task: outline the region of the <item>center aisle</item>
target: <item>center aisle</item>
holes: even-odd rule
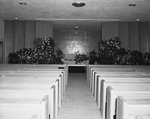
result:
[[[66,92],[65,97],[63,101],[62,107],[60,109],[58,119],[102,119],[100,113],[98,109],[95,101],[90,90],[87,82],[86,81],[86,74],[82,73],[69,73],[69,77],[68,84],[66,87]]]

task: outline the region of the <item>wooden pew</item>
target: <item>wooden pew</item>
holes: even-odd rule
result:
[[[103,65],[105,66],[101,65],[103,66],[99,65],[92,66],[94,65],[88,67],[90,68],[87,69],[89,73],[87,73],[87,76],[89,74],[89,76],[86,77],[91,77],[86,80],[89,80],[89,82],[92,77],[93,73],[93,71],[99,70],[100,71],[139,71],[146,70],[150,70],[150,66],[128,66],[124,65],[126,66],[122,65],[105,65],[107,66]]]
[[[11,67],[5,68],[7,67],[3,68],[0,68],[0,72],[2,73],[2,77],[6,77],[13,76],[14,78],[14,75],[19,77],[20,74],[22,77],[21,73],[22,74],[26,77],[26,74],[28,78],[30,73],[30,77],[32,73],[33,74],[34,74],[35,77],[35,73],[39,74],[40,73],[45,76],[45,74],[49,73],[49,71],[51,71],[50,75],[52,75],[52,73],[56,73],[56,71],[59,75],[58,70],[61,71],[62,71],[62,69],[48,68],[46,70],[45,65],[42,69],[40,64],[40,67],[39,68],[39,66],[37,67],[30,67],[29,69],[29,67],[18,69],[20,68],[17,69],[16,67],[17,71],[16,69],[15,71],[10,68]],[[11,74],[8,73],[12,72],[11,73]],[[18,74],[19,72],[19,75],[16,75]],[[67,77],[63,78],[66,79],[66,78]],[[60,91],[60,88],[59,89]]]
[[[0,71],[3,70],[11,70],[15,71],[13,70],[25,69],[29,69],[36,70],[40,69],[45,70],[56,70],[54,69],[59,70],[61,70],[59,69],[64,70],[65,74],[66,81],[66,85],[67,85],[68,79],[68,65],[62,64],[57,65],[53,64],[55,65],[51,64],[50,65],[48,64],[0,64]]]
[[[58,91],[59,90],[58,87],[59,83],[58,85],[58,79],[57,81],[55,76],[54,79],[55,80],[48,81],[49,79],[48,80],[43,78],[40,80],[36,78],[37,79],[29,78],[25,79],[25,77],[23,82],[23,79],[17,78],[19,79],[17,80],[16,78],[16,81],[12,80],[14,78],[10,77],[12,78],[7,78],[7,81],[6,78],[3,78],[1,81],[0,86],[0,90],[21,90],[25,91],[23,90],[37,91],[49,96],[49,102],[51,102],[49,106],[49,113],[51,117],[51,119],[57,119],[58,109],[59,108],[58,105],[59,100],[57,99],[59,98]],[[20,82],[18,81],[19,80],[20,80]]]
[[[148,73],[150,76],[149,71],[150,73],[150,70],[135,71],[130,70],[132,71],[128,70],[115,70],[115,69],[111,71],[97,71],[97,70],[93,72],[92,77],[90,81],[90,87],[92,91],[93,95],[94,93],[94,83],[97,77],[97,76],[101,76],[102,78],[102,74],[104,78],[105,75],[112,75],[110,74],[114,75],[118,75],[117,74],[121,75],[130,74],[134,74],[139,75],[140,74],[144,76],[144,75],[148,75]]]
[[[49,119],[48,112],[47,113],[48,107],[48,96],[43,97],[45,98],[38,98],[30,100],[26,99],[21,100],[19,99],[13,99],[9,100],[9,98],[6,99],[0,98],[0,118],[3,119]]]
[[[59,74],[62,72],[56,72],[58,71],[54,72],[56,71],[48,72],[42,72],[38,71],[38,73],[36,72],[24,71],[26,72],[21,72],[17,73],[16,71],[16,73],[14,72],[8,73],[10,72],[0,72],[0,77],[36,77],[34,78],[39,77],[51,77],[49,78],[56,76],[54,77],[58,76],[57,77],[59,76],[61,81],[61,83],[60,83],[62,88],[61,91],[61,97],[63,101],[63,97],[65,93],[65,80],[63,76],[63,74]]]
[[[144,76],[149,75],[150,76],[150,74],[149,74],[150,70],[149,72],[144,71],[143,72],[139,72],[127,71],[114,71],[100,72],[99,73],[98,70],[94,75],[92,80],[91,78],[91,85],[90,83],[91,87],[90,85],[93,95],[94,93],[94,88],[97,77],[99,76],[103,78],[104,77],[111,75],[113,76],[114,75],[134,75],[132,74],[137,75],[143,75]]]
[[[50,70],[38,69],[33,70],[29,69],[19,70],[21,69],[17,70],[0,70],[1,75],[3,73],[47,73],[56,74],[56,73],[63,76],[65,86],[66,85],[66,81],[67,83],[66,79],[67,81],[64,70],[60,70],[54,69]]]
[[[94,90],[95,94],[95,98],[98,104],[98,108],[100,108],[101,96],[101,90],[103,85],[102,82],[103,78],[104,80],[107,79],[105,80],[109,79],[112,80],[110,79],[115,80],[120,79],[120,82],[122,79],[122,81],[126,80],[129,81],[131,78],[132,81],[130,82],[133,82],[135,78],[141,79],[141,80],[145,78],[147,78],[144,80],[148,80],[150,77],[150,75],[148,74],[147,74],[144,76],[140,74],[135,74],[137,75],[133,74],[127,74],[129,73],[125,74],[115,74],[101,75],[101,78],[99,75],[98,77],[94,83],[95,83],[95,92]],[[127,80],[128,78],[129,80]]]
[[[136,116],[135,119],[145,119],[140,116]]]
[[[120,82],[106,82],[108,83],[104,82],[103,83],[104,88],[101,89],[105,89],[101,91],[101,95],[100,106],[100,110],[102,114],[102,116],[106,117],[105,116],[104,112],[105,114],[106,104],[105,106],[106,102],[106,89],[109,85],[110,86],[113,88],[115,87],[116,88],[121,91],[121,90],[125,90],[125,88],[128,88],[128,90],[132,91],[136,90],[134,91],[143,91],[143,90],[145,91],[147,87],[147,90],[150,90],[150,83],[149,81],[141,83],[141,81],[133,82],[135,81],[131,82],[130,81],[128,82],[122,82],[124,83]],[[141,87],[144,86],[146,87]],[[133,89],[134,88],[136,89]]]
[[[129,99],[125,99],[121,97],[118,97],[117,100],[117,114],[116,119],[135,119],[136,115],[148,116],[149,118],[150,112],[150,99],[131,99],[133,100]]]
[[[113,71],[115,69],[126,70],[124,69],[132,70],[130,69],[134,70],[132,69],[136,70],[137,69],[139,70],[142,69],[140,70],[145,69],[150,69],[150,66],[146,66],[138,65],[140,66],[134,65],[87,65],[87,69],[86,67],[87,73],[87,82],[89,82],[91,77],[90,73],[91,75],[91,70],[95,69],[93,68],[98,69],[102,71],[103,70],[112,70]]]
[[[113,119],[114,116],[116,112],[115,109],[116,111],[116,101],[118,96],[124,96],[132,99],[137,98],[141,99],[145,98],[149,98],[150,100],[150,85],[147,83],[139,84],[141,83],[137,84],[139,83],[134,84],[136,83],[132,84],[134,83],[125,84],[121,83],[123,84],[112,84],[112,85],[107,87],[107,94],[106,98],[107,96],[106,103],[105,101],[102,105],[106,106],[107,105],[107,119]],[[102,110],[104,110],[104,107],[101,111],[104,113],[106,113],[106,112]]]

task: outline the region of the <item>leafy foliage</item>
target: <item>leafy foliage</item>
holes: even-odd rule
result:
[[[99,45],[99,50],[98,55],[99,53],[98,63],[101,64],[106,64],[123,65],[150,65],[150,53],[146,53],[143,55],[140,51],[136,50],[131,50],[123,48],[120,48],[120,45],[121,43],[118,37],[114,37],[114,39],[102,40],[100,41],[98,45]]]
[[[94,64],[97,60],[97,55],[96,51],[93,50],[89,52],[89,64]]]
[[[8,62],[12,64],[12,63],[23,64],[62,64],[63,62],[61,61],[61,57],[57,57],[59,56],[55,55],[54,50],[55,45],[51,37],[49,37],[42,39],[38,38],[34,40],[34,45],[35,45],[33,49],[31,48],[27,48],[29,49],[25,48],[21,49],[18,51],[11,53],[9,53],[8,58],[9,59]],[[62,55],[64,53],[60,50],[58,51],[61,52]]]
[[[76,64],[78,64],[83,63],[83,62],[88,60],[88,58],[87,54],[80,54],[78,50],[76,53],[75,60]]]
[[[120,49],[120,42],[118,37],[113,38],[115,39],[102,40],[100,41],[98,45],[99,45],[99,51],[98,55],[99,53],[99,58],[98,62],[101,64],[114,64],[116,61],[116,54],[117,56],[116,52]]]

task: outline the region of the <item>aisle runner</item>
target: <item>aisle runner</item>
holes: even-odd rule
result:
[[[86,75],[82,73],[69,73],[69,81],[67,86],[66,89],[65,100],[64,98],[63,103],[59,113],[58,119],[101,119],[101,116],[96,104],[96,103],[93,96],[92,95],[88,85],[85,78]]]

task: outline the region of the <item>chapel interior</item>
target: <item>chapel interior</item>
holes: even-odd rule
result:
[[[150,119],[150,44],[150,0],[0,0],[0,119],[87,119]]]

